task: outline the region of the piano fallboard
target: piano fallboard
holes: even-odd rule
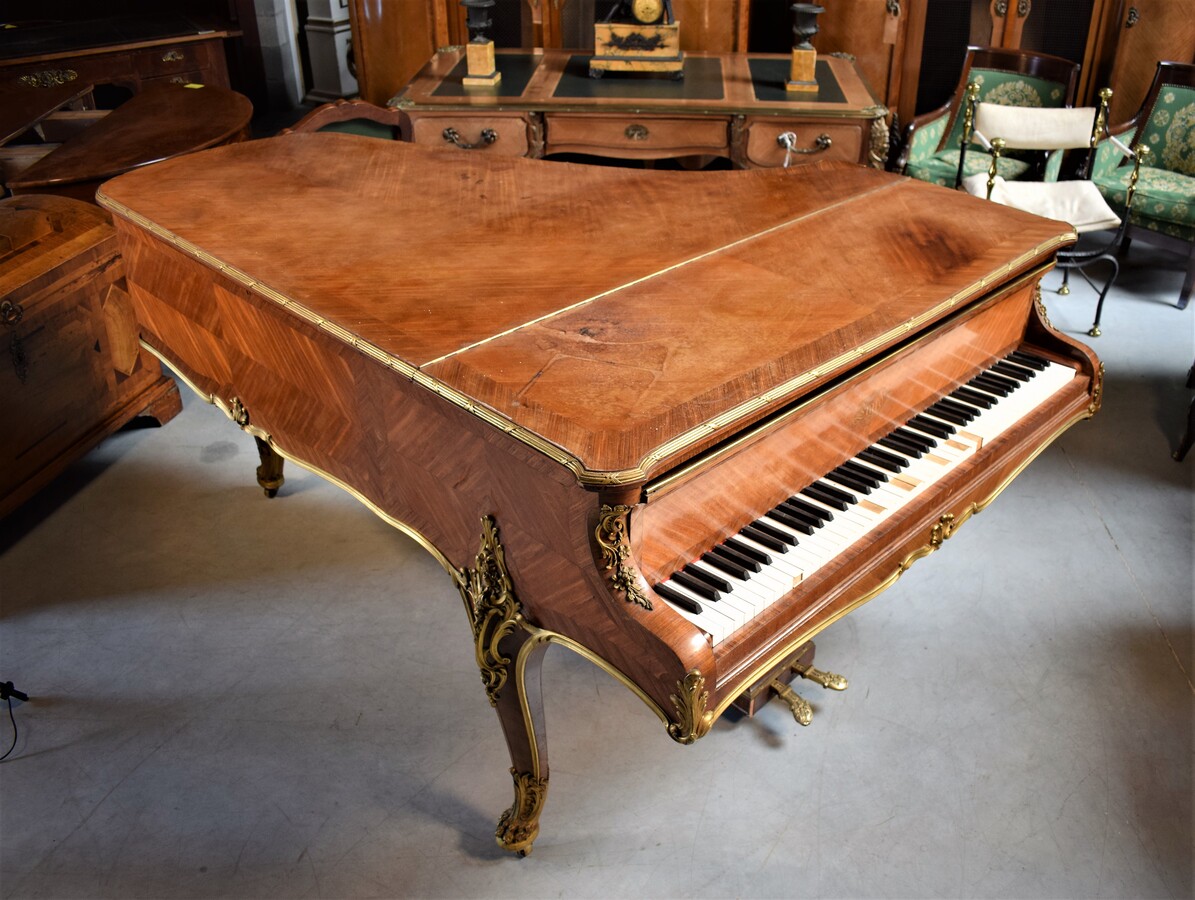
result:
[[[813,635],[884,588],[990,502],[1058,433],[1098,409],[1101,368],[1090,350],[1051,329],[1039,302],[1039,281],[1072,229],[950,191],[844,164],[730,173],[651,172],[450,153],[350,136],[293,135],[200,153],[110,181],[98,198],[114,214],[144,343],[258,441],[267,470],[285,456],[343,486],[434,554],[460,589],[477,647],[477,664],[510,748],[517,799],[499,826],[499,844],[522,853],[534,841],[548,773],[537,672],[542,651],[553,642],[587,656],[639,695],[681,744],[698,739],[738,694]],[[863,532],[716,638],[655,590],[673,574],[920,414],[1014,351],[1028,351],[1066,377],[1007,416],[1004,428]]]

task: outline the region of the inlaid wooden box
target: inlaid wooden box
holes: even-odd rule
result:
[[[27,195],[0,200],[0,517],[8,514],[58,475],[65,467],[136,416],[149,416],[164,424],[182,408],[177,387],[150,353],[141,348],[114,233],[105,213],[93,205],[52,195]]]

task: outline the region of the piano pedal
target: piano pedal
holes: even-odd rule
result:
[[[824,688],[837,691],[845,691],[850,684],[844,676],[815,668],[809,665],[798,662],[791,667],[796,675],[819,684]]]
[[[788,685],[777,680],[771,683],[770,687],[789,707],[797,723],[803,726],[807,726],[812,722],[813,710],[809,702],[799,695]]]

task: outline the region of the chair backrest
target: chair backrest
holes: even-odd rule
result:
[[[409,117],[400,110],[376,106],[365,101],[340,99],[333,102],[324,104],[313,110],[293,125],[280,130],[279,134],[301,132],[334,131],[390,140],[408,140],[410,133]]]
[[[1134,120],[1138,126],[1133,145],[1143,144],[1152,152],[1143,164],[1195,176],[1195,65],[1164,61],[1158,64],[1153,83],[1138,115]]]
[[[973,127],[976,141],[981,136],[988,141],[1002,139],[1007,149],[1048,150],[1091,148],[1099,124],[1097,108],[1072,108],[1050,109],[1008,107],[988,102],[976,104]]]
[[[967,52],[959,85],[951,104],[951,119],[938,149],[953,149],[959,146],[964,127],[963,109],[967,87],[972,81],[979,84],[978,101],[1009,106],[1053,108],[1070,106],[1074,102],[1080,66],[1060,57],[1026,51],[997,48],[969,47]]]

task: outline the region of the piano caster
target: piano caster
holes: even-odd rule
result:
[[[261,462],[256,471],[257,480],[268,499],[276,496],[285,479],[283,474],[284,458],[277,453],[267,442],[255,436],[254,438]]]
[[[810,725],[814,714],[811,705],[788,685],[776,679],[770,684],[771,688],[788,706],[798,724],[805,726]]]
[[[850,683],[844,676],[820,670],[810,665],[803,664],[798,662],[791,667],[796,675],[819,684],[824,688],[837,691],[845,691]]]

